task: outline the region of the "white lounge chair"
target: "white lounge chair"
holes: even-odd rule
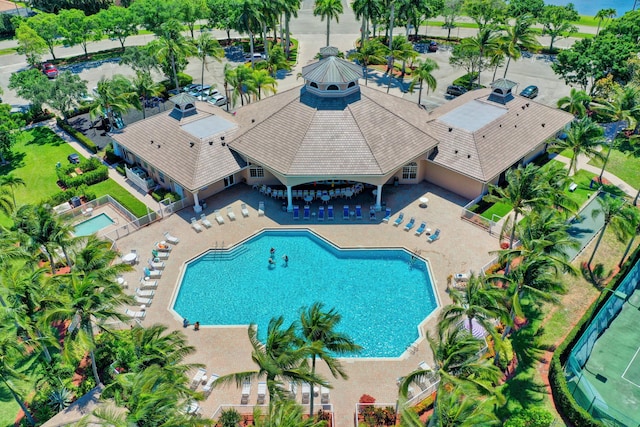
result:
[[[154,259],[155,260],[156,258],[160,260],[165,260],[169,258],[169,252],[156,250],[157,249],[153,249],[152,252],[152,256]]]
[[[328,404],[329,402],[329,389],[323,386],[321,388],[321,403],[324,404]]]
[[[241,210],[243,217],[247,217],[249,216],[249,212],[245,203],[242,203],[241,206]]]
[[[200,232],[204,230],[203,229],[201,225],[197,222],[195,217],[192,217],[190,221],[191,221],[191,226],[196,232]]]
[[[198,385],[202,382],[202,378],[206,375],[206,370],[200,367],[194,376],[191,383],[191,387],[192,389],[196,389]]]
[[[219,378],[219,376],[215,374],[211,374],[211,375],[204,386],[203,387],[203,391],[205,395],[205,398],[209,396],[211,392],[213,387],[213,383]]]
[[[165,232],[164,234],[166,241],[172,244],[177,244],[180,242],[179,238],[176,237],[171,235],[169,232]]]
[[[148,261],[148,265],[153,269],[157,270],[161,270],[165,268],[165,263],[161,261],[156,261],[153,259],[149,259]]]
[[[134,319],[144,319],[146,315],[146,311],[134,311],[127,309],[125,309],[125,314]]]
[[[227,212],[227,216],[231,219],[229,220],[234,221],[236,220],[235,212],[234,214],[232,207],[230,206],[226,208]]]
[[[149,270],[151,269],[145,267],[144,272],[144,277],[147,278],[160,278],[162,275],[162,271],[160,270]]]
[[[212,223],[209,221],[204,213],[202,213],[200,217],[200,220],[203,225],[207,228],[211,228],[212,227]]]
[[[258,393],[257,400],[257,404],[260,405],[264,404],[265,402],[266,393],[267,389],[266,382],[259,382],[258,384],[257,395]]]
[[[225,223],[224,219],[221,214],[219,210],[215,210],[213,214],[218,224],[221,225]]]
[[[251,381],[247,379],[243,381],[242,385],[241,404],[245,404],[245,406],[248,402],[251,390]]]
[[[265,208],[264,203],[265,202],[261,201],[258,206],[258,216],[264,216],[265,214]]]
[[[144,298],[140,297],[137,295],[135,295],[134,298],[137,303],[143,305],[150,306],[152,303],[152,298]]]
[[[136,288],[136,295],[140,297],[145,297],[149,298],[154,296],[155,292],[154,290],[144,290],[140,288]]]
[[[288,393],[290,398],[293,400],[295,400],[297,395],[297,387],[296,383],[292,382],[290,382],[289,385]]]
[[[307,404],[309,403],[310,395],[310,384],[308,383],[303,382],[301,385],[302,405]]]
[[[145,280],[145,278],[141,278],[140,281],[140,287],[143,288],[157,288],[158,284],[158,281],[156,280]]]

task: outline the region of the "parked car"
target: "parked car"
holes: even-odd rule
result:
[[[525,98],[533,99],[538,96],[538,87],[534,85],[529,85],[531,86],[528,86],[520,92],[520,96],[527,97]]]
[[[446,90],[446,94],[456,97],[461,95],[467,92],[468,90],[462,86],[456,85],[449,85]]]
[[[429,44],[428,49],[429,52],[434,52],[438,51],[438,46],[437,42],[433,41],[432,40]]]
[[[264,60],[265,58],[264,54],[262,53],[255,52],[253,55],[253,61],[257,62],[258,61]],[[252,57],[250,53],[246,54],[245,53],[245,57],[246,61],[252,61]]]
[[[44,74],[49,78],[52,79],[57,77],[58,76],[58,72],[57,68],[51,63],[47,62],[41,65],[41,69]]]
[[[217,94],[210,96],[207,102],[213,105],[221,107],[227,104],[227,97],[221,94],[217,93]]]
[[[189,84],[181,88],[180,92],[189,93],[190,93],[198,88],[199,88],[200,84]]]
[[[11,105],[10,114],[16,114],[18,113],[23,114],[29,112],[32,106],[29,104],[25,105]]]
[[[189,94],[203,100],[208,96],[208,93],[212,86],[208,85],[198,85],[190,91],[189,90]]]
[[[67,156],[68,160],[68,161],[73,164],[78,164],[80,161],[79,155],[77,153],[73,153]]]

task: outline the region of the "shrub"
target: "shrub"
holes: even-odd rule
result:
[[[472,89],[472,82],[476,80],[478,77],[478,72],[474,72],[472,73],[468,73],[460,77],[453,82],[454,85],[458,85],[463,86],[468,89]],[[475,87],[478,84],[474,84]]]
[[[359,402],[359,403],[364,404],[371,404],[375,403],[376,399],[373,397],[367,394],[364,394],[360,397]]]
[[[125,167],[121,164],[119,164],[115,166],[116,171],[122,175],[122,176],[126,176],[126,174]]]
[[[92,141],[82,133],[78,131],[70,125],[63,123],[65,122],[58,117],[56,120],[59,127],[72,136],[82,145],[94,154],[98,152],[98,148],[93,141]]]
[[[69,202],[72,197],[77,196],[84,196],[88,200],[92,200],[96,198],[95,193],[86,185],[79,185],[81,186],[69,188],[65,191],[61,191],[53,194],[48,198],[41,202],[53,206],[59,205],[65,202]]]
[[[82,114],[88,114],[91,108],[90,105],[85,105],[83,106],[78,107],[80,108],[75,108],[72,110],[66,112],[66,116],[67,118],[71,118]]]
[[[105,148],[105,154],[104,158],[107,163],[112,164],[122,161],[122,158],[115,154],[112,143],[109,143]]]
[[[413,411],[415,411],[418,415],[422,415],[425,412],[429,410],[433,407],[435,401],[436,393],[434,392],[426,398],[424,399],[416,405],[412,407]]]
[[[507,337],[503,341],[499,351],[499,356],[498,365],[500,369],[504,372],[512,361],[514,357],[514,353],[511,341]]]
[[[232,408],[228,410],[222,410],[220,417],[218,421],[221,427],[237,427],[242,420],[242,417],[238,411]]]
[[[178,73],[177,77],[181,88],[192,83],[193,81],[193,77],[185,73]],[[175,89],[174,78],[164,80],[159,83],[164,86],[165,90]]]
[[[108,179],[108,168],[101,163],[99,159],[93,158],[83,160],[78,164],[71,164],[55,169],[59,180],[65,187],[77,187],[83,185],[91,185]],[[84,172],[75,176],[70,175],[78,168]]]
[[[554,416],[544,408],[535,407],[524,410],[505,422],[504,427],[549,427],[554,421]]]

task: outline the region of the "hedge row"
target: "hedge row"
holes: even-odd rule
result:
[[[610,296],[602,292],[601,297],[596,300],[561,344],[557,348],[551,361],[549,369],[549,380],[555,404],[558,411],[561,415],[573,425],[584,427],[600,427],[606,425],[595,419],[583,408],[576,402],[568,387],[564,373],[563,366],[567,359],[572,349],[591,321],[592,314],[600,310]],[[629,258],[621,270],[611,283],[610,288],[615,289],[624,278],[630,269],[638,262],[640,262],[640,245]]]
[[[87,137],[83,134],[59,118],[56,119],[56,120],[59,127],[72,136],[82,145],[94,154],[98,152],[98,148],[93,141],[92,141]]]
[[[82,185],[77,187],[55,193],[42,202],[51,206],[56,206],[61,204],[65,202],[69,202],[73,196],[84,196],[88,200],[92,200],[96,198],[96,195],[90,189],[87,185]]]
[[[108,179],[108,168],[102,164],[97,158],[91,158],[80,162],[79,164],[71,164],[57,168],[56,172],[59,180],[63,185],[70,188],[74,187],[78,187],[82,185],[91,185]],[[82,170],[83,173],[75,176],[70,175],[78,168]]]

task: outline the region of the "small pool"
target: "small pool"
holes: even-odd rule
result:
[[[95,216],[77,224],[74,227],[74,234],[77,236],[87,236],[95,233],[98,231],[115,223],[116,222],[105,213],[100,214]]]
[[[308,230],[278,230],[262,232],[227,251],[209,251],[187,263],[173,307],[177,313],[193,322],[198,321],[203,325],[240,325],[257,324],[260,339],[265,340],[263,335],[271,318],[282,315],[286,325],[299,319],[300,309],[317,301],[324,303],[326,309],[335,308],[342,316],[340,331],[348,334],[365,349],[355,357],[398,357],[419,337],[418,326],[437,308],[438,304],[427,263],[419,259],[413,259],[410,253],[401,249],[340,249]],[[275,248],[274,265],[269,264],[270,248]],[[282,260],[284,255],[288,255],[289,263]]]

